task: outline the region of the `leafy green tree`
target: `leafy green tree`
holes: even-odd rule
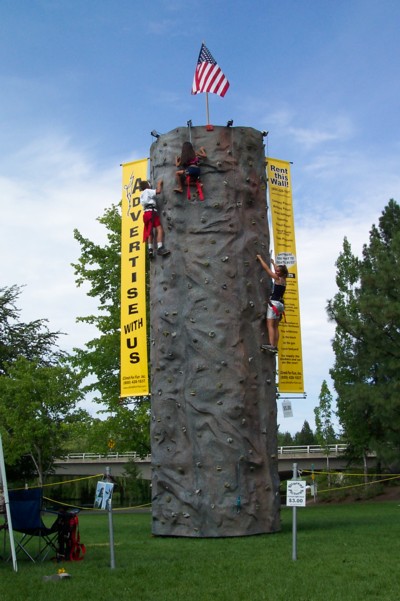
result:
[[[99,332],[99,336],[89,341],[83,349],[74,349],[75,353],[73,360],[74,365],[80,369],[83,377],[89,377],[84,391],[93,394],[96,402],[104,404],[111,415],[103,424],[96,422],[94,429],[94,439],[92,443],[95,447],[104,449],[111,434],[118,442],[119,450],[133,450],[146,456],[150,448],[149,436],[150,402],[149,397],[130,397],[122,401],[120,397],[120,331],[121,221],[120,206],[112,205],[98,220],[107,229],[107,244],[101,246],[82,236],[78,230],[74,230],[74,236],[81,248],[81,254],[78,262],[73,264],[78,286],[89,284],[88,296],[98,299],[98,314],[84,317],[78,317],[78,321],[94,325]]]
[[[381,215],[378,227],[372,226],[368,245],[364,244],[361,260],[354,256],[348,241],[344,239],[343,250],[338,259],[336,280],[339,291],[327,305],[328,316],[336,325],[333,347],[335,354],[335,364],[330,372],[338,395],[337,412],[343,431],[344,438],[354,456],[363,457],[369,451],[376,451],[379,457],[388,460],[398,455],[400,444],[400,414],[398,407],[400,384],[398,373],[400,354],[400,304],[399,300],[400,282],[400,206],[391,199]]]
[[[36,474],[40,483],[51,468],[55,455],[61,448],[60,444],[66,437],[70,417],[81,395],[79,388],[80,379],[67,364],[67,354],[57,347],[59,332],[51,332],[47,326],[47,320],[40,319],[25,323],[20,320],[20,311],[16,305],[23,287],[15,286],[0,288],[0,423],[8,472],[15,479],[29,479]]]
[[[15,464],[25,456],[29,456],[33,462],[39,485],[43,484],[46,475],[51,471],[54,459],[63,454],[63,444],[68,436],[68,426],[71,422],[80,418],[82,412],[76,410],[76,406],[82,395],[79,385],[80,377],[63,361],[58,365],[44,366],[37,360],[20,356],[7,367],[7,376],[0,376],[0,425],[5,451],[5,457],[8,464]]]
[[[0,288],[0,376],[4,375],[16,359],[21,356],[30,359],[35,359],[43,365],[51,365],[57,363],[63,353],[55,347],[60,332],[50,332],[46,324],[48,320],[40,319],[25,323],[20,321],[20,311],[17,307],[17,301],[21,293],[22,287],[14,285],[15,286]]]
[[[91,376],[90,380],[85,387],[85,392],[91,392],[96,395],[94,400],[100,403],[104,403],[111,411],[119,408],[119,355],[120,333],[120,277],[121,219],[120,212],[117,206],[113,205],[97,220],[107,228],[107,244],[103,246],[97,244],[82,236],[78,230],[74,230],[74,236],[81,247],[81,254],[78,262],[72,265],[75,271],[77,285],[89,284],[88,296],[98,299],[98,314],[78,317],[77,321],[93,325],[98,329],[100,335],[87,343],[85,349],[75,349],[74,363],[79,367],[83,376]]]

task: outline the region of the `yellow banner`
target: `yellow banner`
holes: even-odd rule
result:
[[[146,305],[146,276],[145,272],[146,256],[146,250],[143,241],[143,212],[140,203],[140,182],[147,179],[147,172],[148,162],[146,158],[135,162],[122,164],[122,173],[123,186],[122,195],[121,254],[121,348],[120,354],[121,362],[120,374],[121,388],[121,397],[134,396],[141,396],[149,394]]]
[[[280,393],[304,393],[302,357],[299,294],[298,286],[297,263],[290,168],[290,163],[277,159],[267,158],[267,167],[269,198],[272,220],[275,260],[276,264],[285,264],[289,272],[284,300],[285,308],[285,315],[280,323],[280,332],[278,358],[279,364],[279,374],[278,389]]]

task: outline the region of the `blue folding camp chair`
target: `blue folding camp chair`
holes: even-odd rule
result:
[[[52,550],[57,558],[57,543],[59,528],[59,520],[57,512],[44,510],[42,505],[43,499],[43,492],[41,488],[30,489],[9,490],[9,503],[12,525],[12,529],[23,536],[15,540],[16,551],[24,553],[32,562],[44,561]],[[54,522],[50,527],[46,526],[42,519],[43,513],[48,513],[57,516]],[[34,551],[34,545],[29,543],[35,538],[38,538],[38,548]]]

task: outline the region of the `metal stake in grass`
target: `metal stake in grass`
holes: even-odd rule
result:
[[[107,508],[109,529],[110,551],[110,568],[113,569],[115,568],[115,562],[114,539],[113,525],[112,510],[112,495],[110,495],[107,501]],[[106,467],[106,481],[112,481],[110,471],[110,467]]]
[[[287,482],[287,496],[286,494],[287,506],[293,507],[292,532],[292,559],[297,560],[297,507],[306,507],[306,483],[304,480],[298,479],[297,463],[293,463],[293,478]]]

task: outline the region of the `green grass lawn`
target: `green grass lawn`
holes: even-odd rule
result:
[[[57,564],[47,560],[44,564],[34,564],[21,558],[18,563],[18,573],[14,573],[10,563],[0,563],[1,595],[5,601],[77,601],[84,600],[103,601],[201,601],[207,600],[220,601],[363,601],[367,600],[396,601],[400,600],[399,539],[400,506],[396,501],[327,505],[314,505],[297,509],[297,561],[292,560],[292,509],[282,508],[282,531],[276,534],[224,539],[193,539],[153,537],[151,533],[151,519],[149,514],[113,512],[116,569],[110,569],[110,556],[107,515],[98,513],[80,513],[81,540],[88,548],[83,562]],[[56,582],[43,580],[43,576],[57,573],[58,567],[64,567],[72,578]]]

